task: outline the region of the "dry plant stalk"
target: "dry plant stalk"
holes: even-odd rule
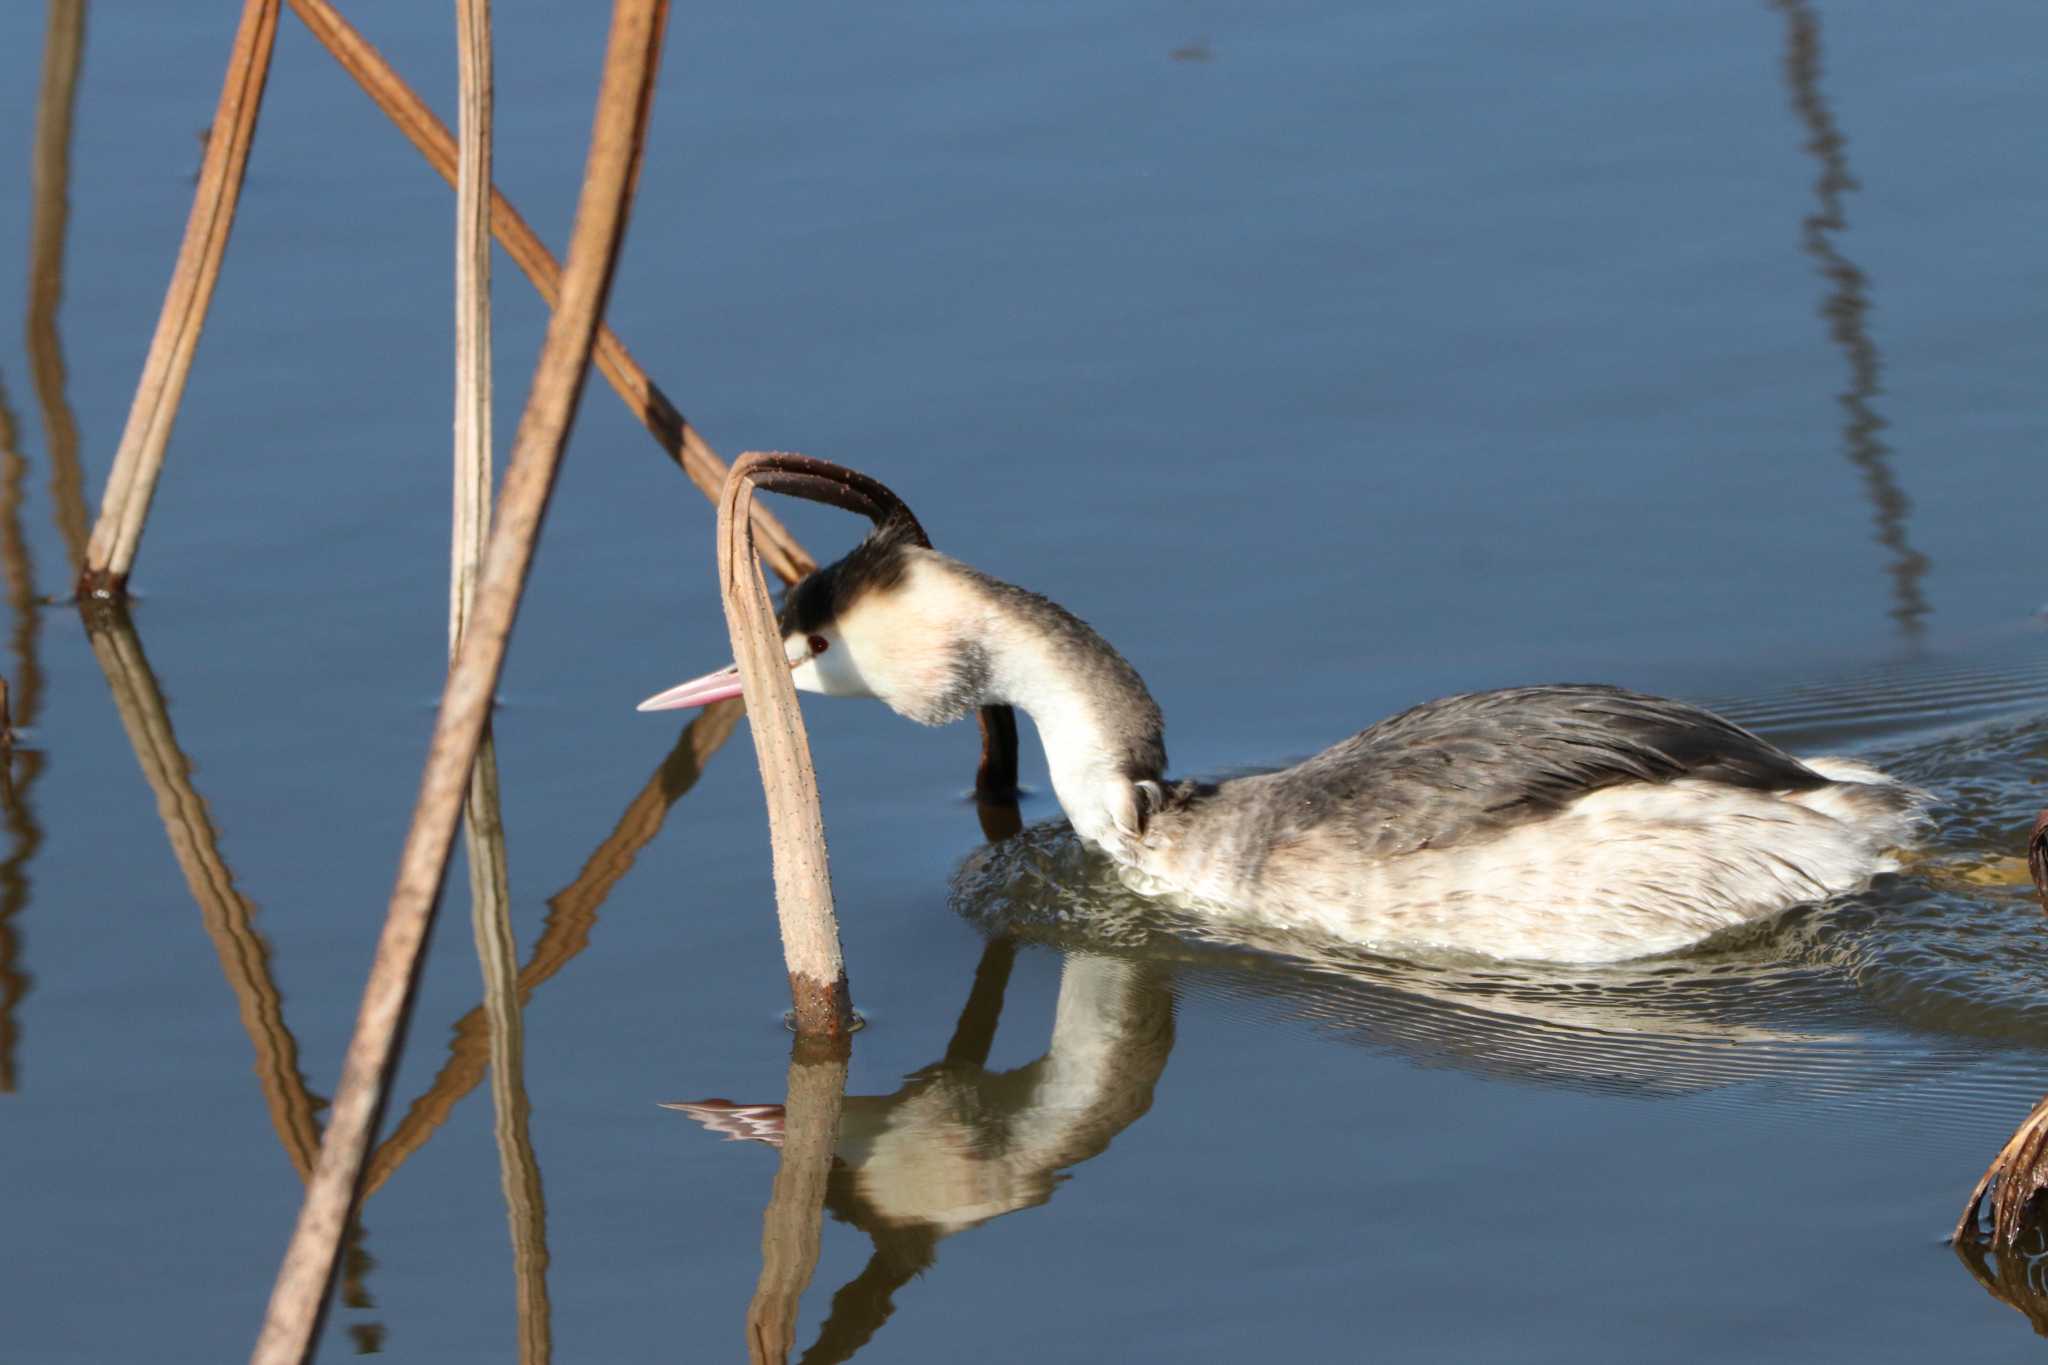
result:
[[[492,475],[489,186],[491,181],[493,88],[489,0],[457,0],[460,154],[457,194],[455,270],[456,285],[454,451],[455,467],[452,531],[449,634],[451,654],[459,642],[470,610],[489,522]]]
[[[853,1015],[834,911],[815,773],[782,639],[759,565],[751,516],[756,476],[777,458],[756,452],[740,456],[727,480],[718,516],[718,566],[725,613],[741,678],[768,810],[778,915],[798,1036],[846,1037],[853,1028]]]
[[[1957,1245],[1978,1240],[1979,1220],[1989,1191],[1992,1243],[2008,1249],[2014,1246],[2029,1223],[2035,1198],[2048,1186],[2048,1096],[2029,1113],[1990,1164],[1974,1188],[1951,1236]]]
[[[231,52],[227,74],[207,145],[183,243],[109,479],[77,588],[80,596],[119,596],[125,588],[232,225],[273,50],[279,0],[246,0]]]
[[[666,0],[616,0],[592,136],[559,303],[552,316],[507,472],[468,630],[446,684],[397,880],[314,1174],[281,1267],[253,1360],[261,1365],[284,1365],[309,1357],[385,1095],[461,807],[569,426],[588,370],[591,350],[614,270],[645,130],[648,100],[667,14]]]
[[[457,145],[443,124],[368,42],[325,0],[290,0],[294,12],[440,174],[453,185],[457,179]],[[637,362],[609,326],[601,326],[596,345],[596,364],[609,383],[709,500],[716,502],[726,478],[726,465]],[[492,232],[551,308],[559,303],[561,270],[554,257],[503,194],[492,189],[490,217]],[[795,582],[816,567],[815,561],[764,506],[753,512],[765,559],[784,582]]]

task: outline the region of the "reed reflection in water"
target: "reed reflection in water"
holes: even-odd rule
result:
[[[1819,310],[1847,364],[1849,384],[1836,398],[1844,413],[1843,440],[1846,459],[1860,472],[1872,509],[1876,540],[1888,552],[1892,604],[1888,612],[1909,644],[1921,640],[1930,608],[1921,584],[1931,562],[1907,538],[1911,504],[1891,465],[1892,450],[1880,436],[1887,424],[1874,405],[1881,388],[1882,358],[1869,330],[1869,278],[1842,250],[1837,238],[1848,230],[1845,194],[1860,187],[1848,165],[1846,136],[1841,132],[1819,85],[1822,69],[1820,22],[1808,0],[1770,0],[1786,21],[1784,71],[1793,109],[1807,132],[1805,147],[1819,166],[1814,185],[1817,209],[1802,220],[1801,243],[1830,288]]]
[[[256,1057],[255,1071],[281,1145],[303,1179],[311,1169],[320,1140],[319,1112],[326,1103],[308,1087],[271,964],[271,947],[255,925],[256,907],[239,888],[204,800],[191,781],[193,765],[177,740],[164,695],[129,616],[117,603],[81,602],[82,617],[136,757],[156,800],[167,838],[221,962]],[[709,708],[694,717],[569,885],[550,898],[542,932],[507,990],[495,990],[451,1028],[449,1059],[376,1150],[366,1174],[365,1203],[440,1129],[455,1107],[491,1070],[494,1044],[513,1047],[519,1031],[491,1023],[523,1008],[535,990],[587,948],[602,903],[661,829],[670,807],[694,786],[708,760],[731,734],[743,709],[734,701]],[[550,1355],[544,1207],[538,1161],[524,1132],[529,1105],[520,1084],[503,1091],[494,1106],[510,1158],[503,1172],[513,1241],[522,1359],[545,1360]],[[366,1281],[375,1264],[360,1223],[350,1229],[342,1269],[341,1302],[360,1311],[376,1307]],[[360,1320],[347,1328],[360,1350],[381,1350],[390,1337],[386,1325]],[[13,947],[6,916],[0,913],[0,951]],[[6,888],[6,864],[0,864],[0,895]],[[9,544],[0,515],[0,550]]]
[[[15,1093],[19,1084],[16,1053],[19,1031],[16,1013],[32,982],[21,963],[22,949],[16,921],[28,902],[31,888],[28,868],[44,839],[30,800],[31,790],[44,769],[44,754],[0,742],[0,805],[11,846],[0,866],[0,1094]],[[22,531],[20,513],[26,462],[19,447],[19,432],[4,386],[0,384],[0,567],[4,569],[12,619],[10,640],[13,668],[11,698],[15,725],[31,727],[40,712],[45,683],[37,649],[40,623],[32,563]]]
[[[70,153],[78,77],[84,44],[84,0],[50,0],[36,110],[30,193],[31,225],[26,344],[42,416],[54,516],[74,573],[84,558],[86,519],[76,423],[66,395],[66,375],[58,329],[69,206]],[[27,870],[43,840],[29,796],[45,766],[45,755],[33,748],[0,748],[0,800],[12,847],[0,868],[0,1094],[17,1089],[17,1010],[30,985],[14,921],[28,902],[31,885]],[[40,598],[20,517],[27,466],[18,419],[0,385],[0,565],[4,565],[12,624],[9,638],[13,657],[12,720],[17,729],[32,728],[41,712],[45,687],[38,649]]]
[[[66,396],[66,370],[58,331],[69,209],[70,149],[77,82],[84,44],[85,0],[50,0],[37,113],[31,189],[32,212],[30,286],[26,331],[50,461],[50,487],[54,514],[74,576],[84,563],[88,531],[77,425]]]
[[[844,1081],[844,1061],[795,1059],[786,1104],[745,1104],[719,1099],[670,1103],[715,1133],[781,1147],[783,1157],[764,1222],[764,1271],[749,1313],[749,1344],[755,1362],[784,1361],[793,1347],[796,1302],[817,1263],[817,1226],[823,1210],[863,1231],[874,1245],[862,1272],[837,1290],[816,1339],[800,1358],[807,1365],[844,1361],[861,1349],[893,1314],[896,1293],[935,1263],[939,1242],[959,1232],[1049,1200],[1062,1173],[1094,1157],[1148,1110],[1174,1041],[1170,972],[1162,964],[1077,953],[1065,957],[1048,1051],[1029,1065],[1000,1072],[987,1067],[1017,946],[1004,937],[988,943],[950,1041],[939,1060],[913,1073],[892,1094],[838,1098],[830,1077]]]

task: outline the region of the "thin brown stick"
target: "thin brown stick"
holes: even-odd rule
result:
[[[798,1036],[843,1036],[853,1029],[852,1008],[834,912],[816,778],[782,640],[756,554],[750,513],[757,472],[767,473],[781,457],[755,452],[742,455],[734,466],[719,505],[717,561],[726,618],[741,679],[767,805],[778,915]]]
[[[458,157],[455,142],[439,119],[366,40],[325,0],[290,0],[293,11],[451,186],[457,179]],[[687,476],[715,504],[725,480],[726,465],[638,363],[608,325],[597,336],[595,360],[600,372]],[[560,294],[561,267],[502,192],[492,189],[491,222],[493,234],[550,307],[557,306]],[[817,563],[765,507],[756,507],[756,531],[771,569],[786,582],[793,582],[815,569]]]
[[[278,16],[278,0],[245,0],[178,260],[110,475],[79,583],[80,596],[118,597],[125,589],[197,342],[204,322],[233,221],[271,59]]]
[[[325,1307],[341,1239],[359,1190],[365,1156],[379,1118],[461,806],[569,427],[588,371],[593,342],[622,241],[631,187],[645,132],[646,92],[657,66],[666,0],[616,0],[593,132],[559,303],[554,310],[506,474],[471,622],[446,686],[387,917],[313,1178],[282,1265],[253,1359],[261,1365],[303,1361],[309,1354]]]
[[[51,461],[50,486],[53,508],[73,578],[84,568],[88,535],[77,426],[66,397],[66,374],[57,329],[57,314],[61,299],[70,174],[70,142],[84,32],[84,0],[50,0],[37,109],[31,195],[30,291],[26,322],[27,346],[43,416],[46,444]]]

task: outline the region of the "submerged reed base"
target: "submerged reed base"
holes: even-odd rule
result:
[[[2029,1113],[1980,1177],[1951,1236],[1958,1249],[1978,1246],[1983,1239],[1982,1214],[1989,1193],[1990,1243],[2000,1251],[2002,1272],[2006,1261],[2014,1261],[2021,1238],[2031,1234],[2048,1248],[2048,1226],[2037,1198],[2048,1186],[2048,1097],[2044,1097]],[[2048,915],[2048,808],[2037,817],[2027,845],[2027,864],[2044,912]],[[2045,1320],[2030,1311],[2038,1330]]]
[[[2036,1198],[2048,1187],[2048,1096],[2036,1104],[1994,1158],[1976,1184],[1951,1237],[1957,1246],[1979,1244],[1984,1238],[1982,1218],[1988,1200],[1990,1244],[2009,1252],[2030,1229],[2039,1232],[2044,1226]]]

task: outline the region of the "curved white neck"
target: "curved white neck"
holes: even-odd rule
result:
[[[1039,733],[1057,800],[1082,838],[1104,847],[1113,846],[1118,792],[1130,785],[1115,761],[1114,728],[1101,700],[1066,678],[1046,648],[1037,642],[1021,639],[1010,646],[991,650],[991,676],[987,700],[1008,702],[1029,715]]]
[[[1094,631],[1052,603],[993,581],[982,642],[990,668],[983,701],[1010,703],[1030,715],[1043,744],[1056,797],[1079,836],[1114,853],[1141,832],[1144,804],[1136,783],[1159,780],[1165,762],[1163,727],[1157,706],[1134,670]]]

